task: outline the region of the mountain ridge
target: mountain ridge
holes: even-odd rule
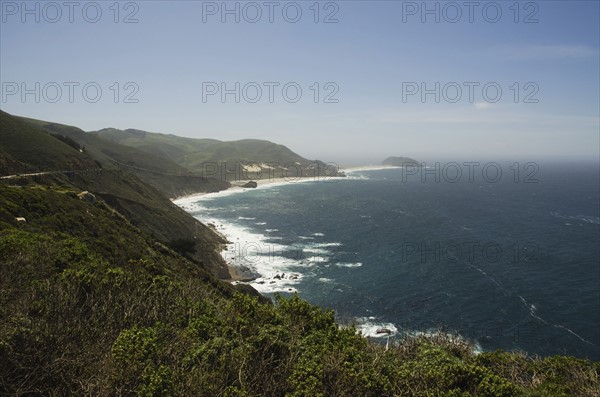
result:
[[[143,180],[148,177],[148,173],[130,172],[129,168],[103,166],[104,158],[94,159],[95,150],[82,149],[78,150],[52,135],[38,123],[34,123],[2,112],[0,116],[0,164],[2,164],[2,175],[21,174],[28,172],[42,172],[41,175],[22,176],[9,179],[0,179],[12,185],[23,186],[38,185],[63,186],[77,192],[88,191],[104,201],[126,218],[134,225],[166,245],[172,244],[178,241],[187,241],[191,246],[189,257],[201,266],[223,280],[231,277],[227,266],[219,252],[225,241],[210,228],[197,220],[170,201],[166,192]],[[61,130],[65,133],[65,127],[74,128],[62,125]]]
[[[193,172],[204,174],[215,165],[219,167],[219,175],[229,175],[225,170],[237,167],[251,167],[264,172],[272,173],[276,177],[284,177],[293,172],[293,177],[311,177],[318,173],[337,174],[337,167],[329,167],[325,162],[318,160],[309,160],[294,152],[284,145],[261,139],[243,139],[231,141],[225,141],[212,138],[195,138],[183,137],[171,134],[152,132],[134,129],[121,130],[113,128],[107,128],[89,132],[103,139],[136,148],[147,153],[152,154],[166,158]]]

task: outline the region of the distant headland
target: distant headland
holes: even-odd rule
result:
[[[401,157],[391,156],[382,161],[382,165],[387,166],[401,167],[410,166],[418,167],[420,164],[418,161],[411,158],[405,157]]]

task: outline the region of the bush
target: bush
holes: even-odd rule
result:
[[[274,304],[261,303],[257,297],[236,293],[234,288],[211,277],[198,266],[165,247],[130,224],[105,203],[90,205],[50,190],[24,188],[11,190],[0,187],[0,217],[9,219],[19,212],[29,220],[18,228],[5,221],[0,238],[0,395],[85,395],[194,396],[341,396],[345,397],[418,396],[600,396],[599,363],[562,356],[545,358],[529,357],[522,353],[494,352],[475,355],[469,342],[442,334],[405,338],[387,349],[356,334],[354,327],[339,327],[332,312],[310,304],[296,295],[276,298]]]

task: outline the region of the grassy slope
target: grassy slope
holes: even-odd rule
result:
[[[0,367],[0,394],[10,391],[17,394],[37,391],[48,396],[55,387],[58,395],[65,395],[81,385],[75,385],[104,367],[111,345],[121,330],[134,324],[151,323],[168,316],[169,307],[159,305],[171,293],[162,281],[178,283],[194,280],[194,291],[199,294],[215,295],[220,298],[232,298],[235,289],[228,284],[218,281],[212,274],[174,252],[133,225],[124,217],[102,201],[92,204],[79,200],[71,189],[37,185],[21,187],[0,186],[0,288],[0,354],[3,358]],[[26,217],[27,223],[15,223],[15,216]],[[77,396],[85,391],[78,389]]]
[[[104,129],[94,132],[104,139],[140,149],[140,150],[167,158],[191,170],[198,172],[202,171],[202,162],[254,163],[273,162],[283,165],[297,162],[308,167],[312,162],[293,152],[285,146],[262,140],[247,139],[227,142],[210,139],[195,139],[135,130]]]
[[[76,188],[80,191],[88,190],[103,199],[125,216],[135,225],[141,228],[147,233],[166,244],[179,240],[191,241],[194,246],[193,251],[188,253],[191,258],[221,278],[230,278],[224,259],[215,250],[225,241],[210,229],[170,202],[159,190],[140,180],[137,173],[121,170],[102,169],[102,172],[93,172],[23,178],[19,180],[5,180],[1,182],[5,184],[24,183],[34,183],[34,179],[46,183],[59,184]],[[87,150],[81,153],[48,134],[40,127],[10,115],[3,113],[1,122],[0,137],[1,144],[0,157],[11,157],[14,167],[21,169],[29,167],[38,170],[62,170],[66,169],[85,170],[97,170],[98,166]]]
[[[38,120],[22,118],[23,120],[41,127],[48,132],[68,136],[84,147],[87,152],[105,168],[116,166],[129,172],[134,173],[146,182],[160,190],[171,198],[199,192],[209,192],[222,190],[230,187],[228,183],[212,178],[203,178],[194,174],[184,167],[166,158],[139,150],[134,147],[123,145],[113,141],[99,138],[96,134],[87,133],[76,127]]]
[[[0,110],[0,161],[3,166],[2,175],[31,172],[44,171],[58,171],[68,169],[95,169],[99,167],[87,153],[82,153],[48,134],[40,134],[39,129],[24,122]]]

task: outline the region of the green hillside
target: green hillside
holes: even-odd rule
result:
[[[275,305],[260,303],[257,298],[236,294],[235,290],[140,230],[103,201],[91,203],[78,199],[74,190],[38,185],[21,187],[0,187],[0,395],[11,395],[268,396],[598,396],[600,365],[567,357],[536,359],[519,354],[498,352],[474,355],[469,344],[441,335],[407,340],[388,350],[355,334],[354,328],[339,328],[332,313],[310,305],[297,298],[281,299]],[[26,218],[27,222],[15,222],[17,216]]]
[[[321,174],[325,173],[337,172],[331,167],[326,167],[323,162],[316,160],[308,160],[295,153],[285,146],[262,140],[252,139],[233,141],[221,141],[213,139],[194,139],[165,134],[147,132],[133,129],[123,130],[110,128],[93,132],[103,139],[135,148],[150,154],[166,158],[194,172],[203,173],[212,172],[211,164],[225,165],[228,170],[235,170],[236,165],[246,165],[262,167],[264,178],[289,176],[314,176],[316,167],[320,167]],[[234,177],[228,176],[228,180]]]
[[[443,333],[407,338],[385,346],[362,337],[350,323],[340,327],[333,312],[303,302],[297,295],[268,300],[248,286],[231,284],[218,279],[227,271],[219,254],[223,239],[170,202],[164,195],[132,173],[119,169],[75,168],[97,166],[103,159],[95,159],[88,150],[79,151],[71,140],[50,135],[40,126],[2,113],[1,155],[8,166],[51,173],[0,179],[0,396],[131,396],[386,397],[473,396],[496,397],[596,397],[600,395],[600,363],[564,356],[540,358],[517,352],[492,352],[476,354],[470,342]]]
[[[230,278],[225,262],[216,250],[224,241],[221,237],[171,202],[165,194],[142,179],[148,174],[121,167],[102,167],[103,158],[95,159],[91,155],[95,152],[86,148],[83,153],[49,134],[40,126],[2,112],[0,135],[0,159],[10,159],[10,166],[5,168],[4,175],[31,172],[52,172],[48,174],[8,179],[0,179],[0,183],[25,186],[34,186],[38,184],[47,184],[58,185],[79,191],[90,191],[99,198],[103,199],[135,225],[165,244],[176,244],[183,241],[189,242],[190,250],[188,256],[221,278]],[[201,191],[200,187],[190,184],[186,188],[197,191]]]
[[[140,396],[405,396],[409,397],[446,396],[598,396],[600,364],[568,357],[530,358],[523,354],[499,352],[475,355],[470,344],[441,334],[408,339],[388,349],[358,336],[352,327],[339,328],[333,313],[305,303],[296,296],[267,304],[249,295],[237,293],[233,286],[222,282],[138,228],[103,201],[92,203],[78,199],[75,190],[39,184],[22,187],[0,186],[0,384],[0,395],[23,396],[51,395]],[[16,222],[16,216],[26,218],[26,222]]]
[[[39,129],[0,110],[0,155],[1,175],[8,175],[31,172],[94,169],[98,170],[99,166],[90,155],[72,146],[49,134],[41,134]]]
[[[119,168],[127,172],[134,173],[146,182],[160,190],[171,198],[199,192],[209,192],[218,191],[228,188],[229,184],[216,178],[205,178],[166,158],[142,151],[130,146],[120,144],[116,142],[100,138],[95,134],[86,132],[76,127],[32,119],[21,118],[25,121],[37,125],[50,134],[66,136],[78,143],[88,153],[105,168]]]

